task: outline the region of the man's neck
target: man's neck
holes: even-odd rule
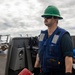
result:
[[[56,24],[56,26],[52,27],[54,26],[50,27],[48,27],[48,38],[51,34],[52,36],[52,33],[56,30],[57,26]]]

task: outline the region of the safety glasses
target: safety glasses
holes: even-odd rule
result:
[[[51,16],[45,16],[44,19],[51,19],[53,17]]]

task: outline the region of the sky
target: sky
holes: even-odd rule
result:
[[[28,35],[29,36],[35,36],[39,35],[41,30],[44,30],[48,28],[44,25],[43,21],[45,20],[40,16],[44,13],[45,8],[50,5],[52,5],[56,6],[59,10],[61,15],[64,19],[59,21],[58,26],[59,26],[65,29],[70,32],[71,35],[75,35],[75,21],[74,23],[75,17],[75,0],[61,0],[63,1],[59,0],[0,0],[0,34],[4,35],[9,34],[12,36],[22,36],[20,35],[24,36]]]

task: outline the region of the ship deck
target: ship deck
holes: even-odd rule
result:
[[[5,75],[5,69],[6,65],[7,55],[3,54],[0,54],[0,75]]]

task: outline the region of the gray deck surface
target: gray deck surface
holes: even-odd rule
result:
[[[1,53],[0,58],[0,75],[5,75],[5,69],[6,63],[7,55],[2,55]]]

